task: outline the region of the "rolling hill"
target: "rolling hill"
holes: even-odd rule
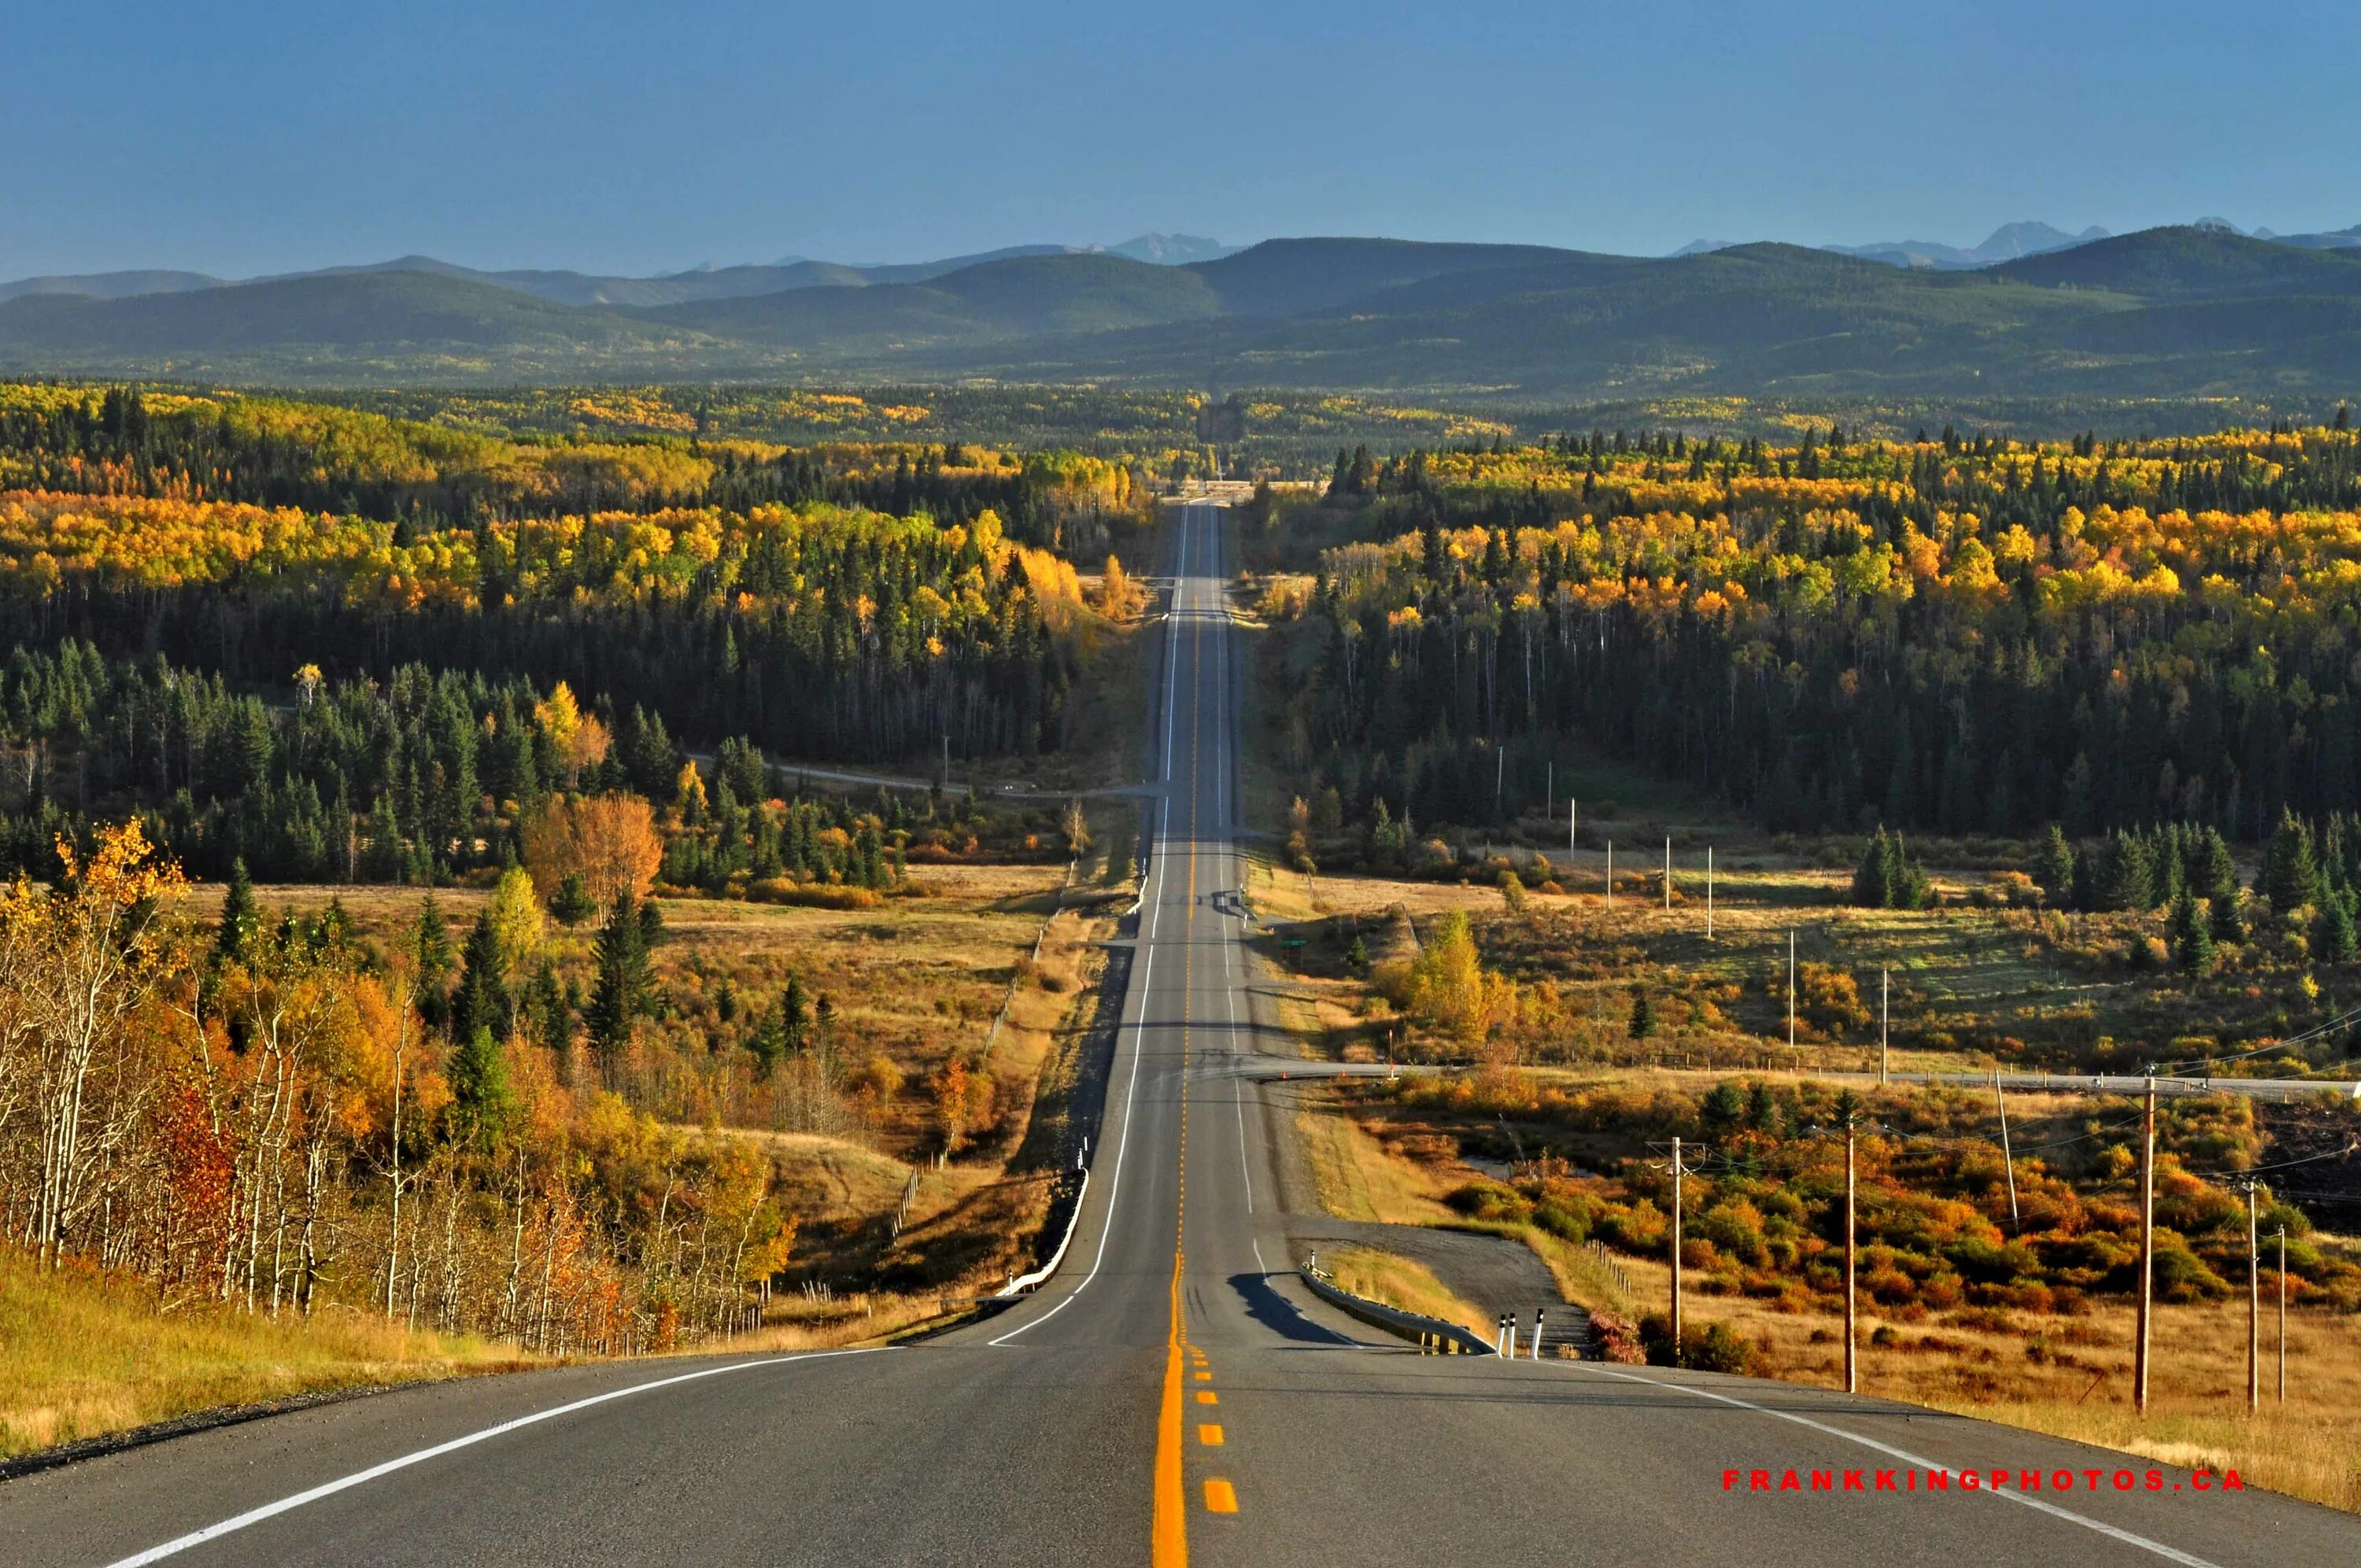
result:
[[[1009,255],[912,278],[801,262],[637,281],[708,290],[697,299],[584,299],[586,274],[535,275],[549,300],[456,268],[415,264],[113,300],[33,293],[0,303],[0,369],[189,375],[280,382],[688,378],[1010,379],[1435,391],[1497,398],[1605,400],[1680,395],[2161,397],[2348,395],[2361,387],[2361,252],[2291,247],[2196,226],[2151,230],[2024,257],[1976,270],[1911,269],[1816,248],[1758,243],[1660,259],[1540,247],[1334,238],[1280,239],[1188,266],[1156,265],[1102,251]]]

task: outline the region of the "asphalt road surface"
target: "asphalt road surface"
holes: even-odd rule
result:
[[[1224,599],[1221,509],[1181,512],[1153,741],[1155,843],[1090,1194],[1059,1276],[999,1316],[905,1349],[574,1368],[400,1391],[183,1438],[0,1485],[0,1563],[2322,1563],[2361,1561],[2361,1521],[2255,1492],[2228,1493],[2116,1456],[1990,1425],[1792,1386],[1584,1363],[1420,1354],[1316,1303],[1294,1277],[1289,1216],[1279,1208],[1275,1141],[1293,1133],[1266,1098],[1281,1046],[1247,992],[1235,787],[1239,657]],[[1795,1473],[1800,1491],[1751,1491],[1751,1472]]]

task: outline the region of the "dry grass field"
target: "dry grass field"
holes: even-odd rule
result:
[[[1363,1246],[1333,1246],[1322,1252],[1322,1267],[1341,1290],[1403,1310],[1460,1324],[1481,1337],[1496,1332],[1490,1316],[1450,1290],[1426,1266],[1398,1255]]]
[[[204,1303],[159,1312],[153,1288],[75,1266],[51,1272],[14,1248],[0,1253],[0,1459],[221,1407],[263,1402],[293,1395],[518,1368],[534,1363],[512,1346],[404,1328],[379,1317],[331,1309],[310,1320],[269,1317]]]

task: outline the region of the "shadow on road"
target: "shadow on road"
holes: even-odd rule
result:
[[[1245,1304],[1249,1317],[1282,1338],[1299,1343],[1313,1344],[1334,1348],[1340,1343],[1340,1337],[1309,1321],[1294,1306],[1274,1289],[1269,1282],[1273,1276],[1243,1271],[1229,1277],[1229,1282]]]

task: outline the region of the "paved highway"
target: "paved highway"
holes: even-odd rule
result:
[[[181,1439],[0,1486],[0,1562],[251,1563],[2322,1563],[2361,1560],[2361,1522],[2260,1494],[2199,1493],[2175,1470],[2157,1492],[2114,1489],[2118,1457],[1927,1411],[1788,1386],[1587,1364],[1420,1355],[1313,1301],[1291,1275],[1290,1218],[1279,1205],[1278,1140],[1291,1136],[1246,980],[1235,781],[1238,664],[1223,587],[1221,510],[1180,511],[1151,762],[1155,839],[1094,1173],[1074,1242],[1057,1277],[1002,1315],[905,1349],[586,1367],[401,1391]],[[1915,1470],[2007,1469],[2001,1492],[1905,1490]],[[1751,1493],[1752,1472],[1828,1472],[1832,1491]],[[2026,1469],[2050,1478],[2037,1494],[2015,1490]]]

